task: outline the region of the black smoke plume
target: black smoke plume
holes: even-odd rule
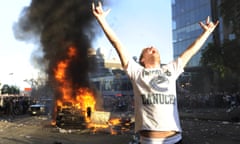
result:
[[[30,6],[25,8],[22,12],[18,22],[14,26],[15,38],[26,41],[34,41],[40,47],[32,53],[33,57],[33,63],[37,64],[39,68],[43,69],[48,75],[50,81],[54,83],[54,70],[59,62],[67,58],[67,53],[70,46],[76,47],[77,51],[77,55],[70,63],[68,68],[66,72],[68,79],[72,81],[72,86],[78,88],[83,86],[85,87],[89,85],[88,78],[88,73],[92,68],[88,56],[88,49],[91,48],[91,41],[96,37],[95,19],[91,12],[91,8],[92,0],[32,0]]]

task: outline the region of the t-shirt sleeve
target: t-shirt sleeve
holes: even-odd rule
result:
[[[124,69],[126,73],[129,77],[131,80],[135,79],[135,77],[137,74],[138,73],[143,69],[143,67],[135,61],[132,59],[130,59],[126,67],[124,67]]]
[[[182,63],[182,59],[180,58],[178,58],[168,64],[167,65],[167,69],[174,73],[175,79],[177,79],[184,71]]]

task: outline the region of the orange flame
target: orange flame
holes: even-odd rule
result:
[[[113,118],[109,120],[109,123],[112,125],[117,125],[121,123],[121,122],[120,118]]]
[[[121,122],[120,118],[114,118],[110,119],[107,123],[103,124],[100,124],[92,123],[90,119],[87,114],[89,107],[92,113],[93,111],[94,113],[96,103],[95,99],[94,94],[89,88],[85,87],[81,87],[76,90],[75,88],[74,90],[71,82],[66,76],[66,71],[71,60],[75,55],[76,57],[76,50],[73,46],[68,49],[68,55],[67,59],[64,60],[59,62],[54,72],[55,72],[55,78],[57,81],[59,85],[58,86],[59,92],[61,93],[61,97],[57,97],[56,101],[55,110],[56,110],[54,114],[56,117],[57,108],[59,107],[64,108],[70,106],[68,105],[69,103],[71,107],[75,109],[79,109],[85,116],[87,124],[88,123],[87,127],[90,128],[94,128],[92,132],[96,132],[98,129],[105,128],[109,128],[110,125],[110,131],[112,135],[116,135],[118,133],[112,127],[120,124]],[[56,121],[55,117],[54,117],[51,123],[51,125],[55,126],[56,125]]]
[[[90,107],[92,111],[95,110],[95,106],[96,102],[94,98],[93,93],[87,88],[80,88],[78,91],[76,99],[78,103],[79,102],[81,108],[85,110]]]
[[[59,84],[58,87],[60,92],[62,96],[63,97],[57,98],[56,103],[55,109],[58,107],[63,107],[65,102],[68,102],[72,104],[72,107],[79,109],[86,113],[87,109],[91,107],[91,111],[94,111],[95,109],[95,105],[96,103],[93,92],[88,88],[79,88],[76,90],[72,89],[72,85],[70,80],[67,79],[66,74],[66,69],[67,69],[70,62],[73,57],[76,56],[76,50],[74,47],[70,47],[68,50],[68,55],[67,59],[64,60],[59,62],[54,72],[55,72],[55,78]],[[54,124],[54,121],[51,123]],[[74,97],[73,95],[74,93]]]

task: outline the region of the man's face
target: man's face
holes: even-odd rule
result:
[[[147,55],[151,55],[156,53],[157,52],[158,54],[158,51],[155,47],[151,46],[152,47],[148,47],[144,49],[144,54]]]
[[[158,51],[155,47],[151,46],[150,47],[144,48],[141,55],[140,62],[144,67],[146,64],[150,64],[154,63],[159,62],[160,65],[160,55]]]

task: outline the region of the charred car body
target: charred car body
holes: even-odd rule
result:
[[[56,123],[57,126],[63,128],[71,128],[85,129],[86,127],[86,123],[85,114],[86,112],[80,109],[75,106],[70,102],[64,102],[62,106],[58,106],[57,110]]]

